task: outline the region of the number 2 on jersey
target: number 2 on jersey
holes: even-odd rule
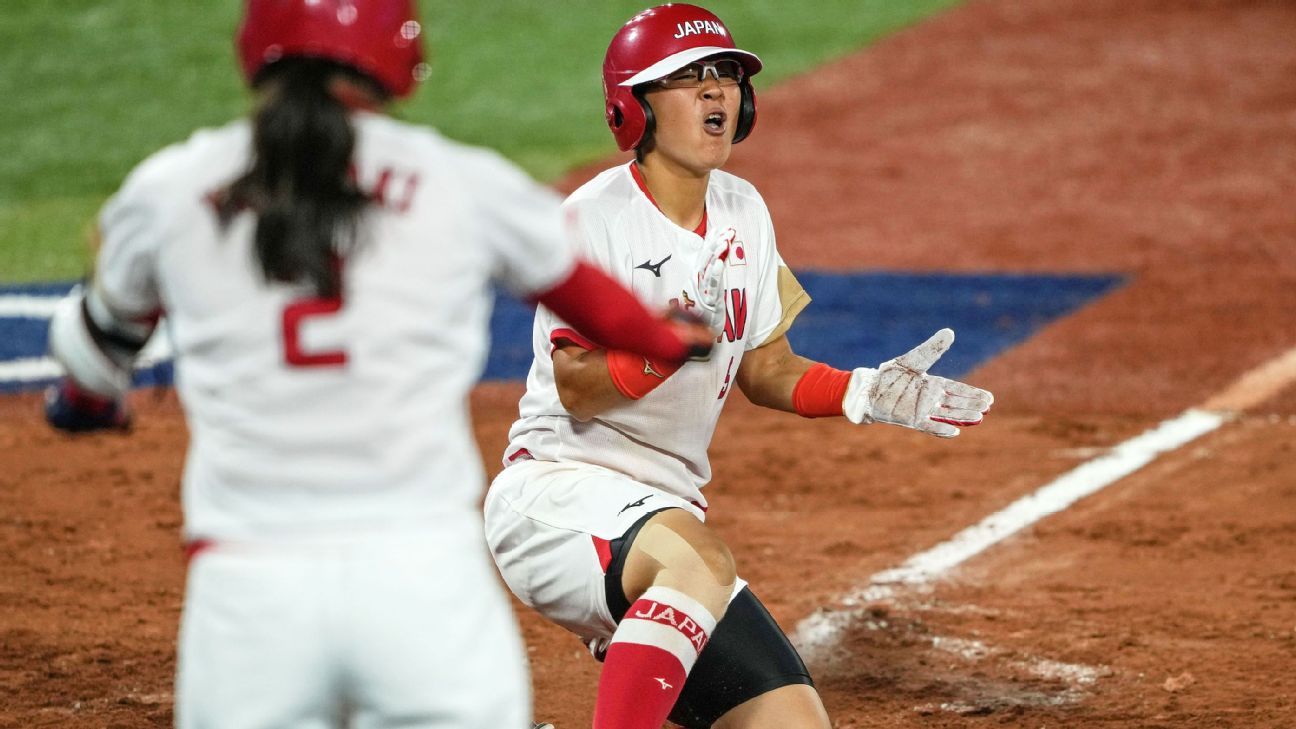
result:
[[[347,353],[342,349],[313,352],[306,351],[302,348],[300,330],[303,322],[309,318],[334,315],[341,309],[343,300],[339,297],[329,298],[311,297],[296,300],[285,307],[282,316],[282,337],[284,361],[291,367],[341,366],[347,364]]]

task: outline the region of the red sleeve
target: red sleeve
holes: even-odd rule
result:
[[[843,400],[853,373],[835,369],[823,363],[816,363],[807,370],[794,386],[793,395],[793,405],[797,413],[808,418],[839,416],[843,415]]]
[[[623,350],[656,360],[676,363],[685,361],[691,354],[690,348],[665,321],[649,312],[635,296],[601,270],[585,262],[579,262],[566,279],[549,290],[538,295],[536,299],[584,335],[588,342],[610,350]]]
[[[677,363],[672,364],[656,362],[644,357],[617,350],[607,351],[606,361],[609,374],[616,389],[628,399],[639,400],[665,382],[682,365]]]

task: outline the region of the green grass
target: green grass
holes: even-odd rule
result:
[[[0,283],[75,277],[86,269],[84,233],[99,206],[136,162],[166,144],[182,140],[195,128],[220,124],[249,110],[249,103],[234,62],[231,39],[241,6],[236,0],[99,0],[77,4],[60,0],[6,0],[0,22]],[[411,121],[432,124],[456,139],[496,147],[541,179],[552,179],[573,166],[615,151],[603,122],[599,71],[606,44],[619,25],[647,4],[644,0],[468,2],[425,0],[421,5],[433,72],[429,81],[395,113]],[[741,46],[762,55],[767,70],[755,80],[759,88],[865,45],[877,37],[954,4],[960,0],[821,0],[810,5],[776,0],[718,0],[707,5],[727,22]]]

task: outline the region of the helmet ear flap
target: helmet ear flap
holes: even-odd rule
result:
[[[635,148],[643,137],[646,120],[644,110],[645,104],[629,89],[616,89],[608,94],[605,110],[605,119],[617,142],[619,149],[626,151]]]
[[[614,134],[619,131],[625,122],[625,117],[619,105],[615,103],[610,102],[606,105],[605,114],[606,122]]]
[[[737,144],[747,138],[753,129],[756,121],[757,111],[755,93],[748,79],[744,78],[740,83],[741,97],[739,111],[733,139],[733,143]]]

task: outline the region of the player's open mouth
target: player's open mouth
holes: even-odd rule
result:
[[[718,136],[724,133],[726,120],[726,114],[723,112],[711,112],[705,117],[703,126],[707,133]]]

